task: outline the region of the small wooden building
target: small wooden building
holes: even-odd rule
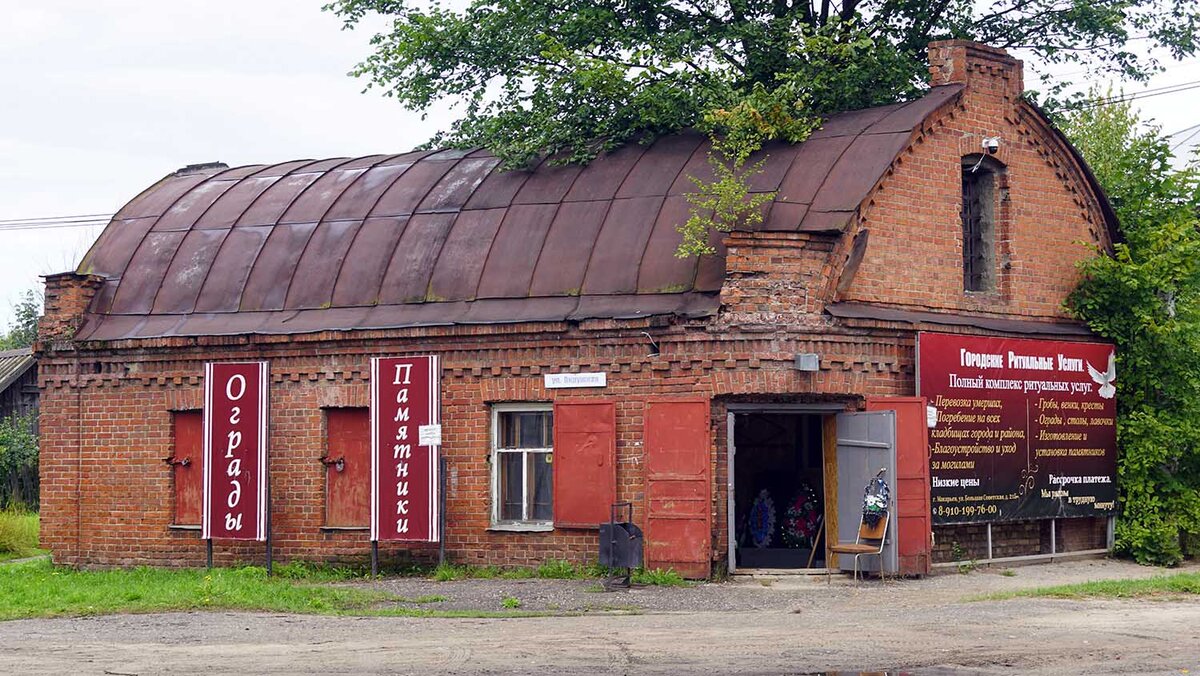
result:
[[[0,419],[13,417],[36,416],[38,409],[39,392],[38,390],[36,361],[30,347],[12,350],[0,351]]]

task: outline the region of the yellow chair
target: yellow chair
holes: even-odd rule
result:
[[[855,543],[839,542],[830,546],[829,551],[834,554],[854,554],[854,580],[859,580],[859,558],[863,556],[875,555],[879,558],[881,580],[883,576],[882,552],[886,541],[888,523],[890,519],[890,510],[873,526],[868,525],[864,519],[860,518],[860,525]],[[827,571],[827,583],[830,575]]]

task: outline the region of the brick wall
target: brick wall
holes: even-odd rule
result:
[[[171,411],[199,408],[205,359],[269,359],[271,374],[271,478],[276,559],[362,560],[369,552],[366,531],[324,532],[324,407],[368,405],[369,357],[413,351],[414,340],[375,339],[304,340],[162,347],[131,362],[129,354],[110,350],[89,352],[81,359],[47,356],[42,376],[47,411],[42,474],[44,489],[43,540],[58,562],[107,565],[200,565],[205,551],[196,531],[173,530],[171,468],[163,461],[171,452]],[[713,551],[723,559],[725,536],[724,401],[857,400],[863,394],[902,394],[911,387],[912,349],[897,340],[885,350],[873,339],[832,335],[801,341],[773,336],[705,337],[699,324],[659,329],[662,354],[651,358],[640,330],[588,331],[563,327],[548,334],[510,334],[500,349],[479,335],[426,337],[419,348],[443,356],[444,453],[447,459],[447,547],[454,561],[482,564],[529,565],[554,557],[583,562],[596,558],[596,531],[561,530],[545,533],[490,532],[490,404],[604,397],[617,403],[618,499],[634,501],[636,521],[642,522],[645,512],[641,466],[643,412],[647,399],[685,394],[713,397]],[[544,372],[606,370],[609,386],[604,390],[548,390],[543,387]],[[263,561],[262,544],[217,547],[217,562]],[[826,369],[815,375],[792,370],[790,356],[800,350],[826,354]],[[400,548],[384,546],[384,557],[400,555]],[[430,559],[435,549],[426,546],[415,554]]]
[[[930,47],[936,83],[965,82],[969,85],[959,103],[927,124],[893,166],[863,210],[858,226],[871,229],[870,244],[856,276],[840,299],[961,313],[989,313],[1036,318],[1064,318],[1063,301],[1078,281],[1075,263],[1110,245],[1098,202],[1084,188],[1083,174],[1066,149],[1020,98],[1020,62],[989,49],[952,42]],[[1005,166],[996,195],[994,291],[964,293],[962,277],[961,183],[962,157],[980,153],[983,137],[1001,137],[996,159]]]

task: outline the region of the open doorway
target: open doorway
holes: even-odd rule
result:
[[[825,569],[825,469],[823,427],[824,415],[814,413],[756,412],[737,414],[734,419],[733,440],[734,452],[732,509],[735,541],[731,549],[736,559],[734,569]]]

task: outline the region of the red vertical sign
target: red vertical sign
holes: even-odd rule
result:
[[[205,393],[203,443],[203,502],[202,539],[266,540],[268,382],[266,361],[241,363],[208,363],[205,367]]]
[[[371,539],[379,541],[437,542],[440,536],[438,511],[440,426],[440,364],[437,356],[372,359],[371,393],[372,461]]]

